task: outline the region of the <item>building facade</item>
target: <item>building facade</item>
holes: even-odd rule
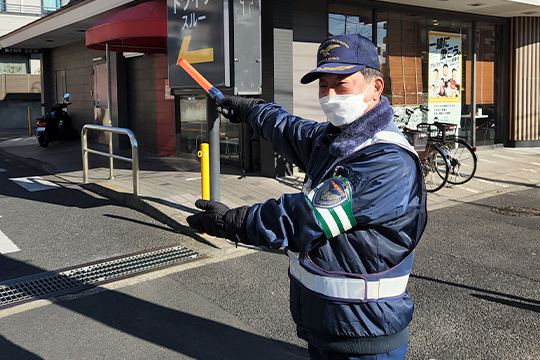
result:
[[[0,129],[11,129],[27,126],[28,109],[30,108],[30,113],[37,117],[41,115],[41,82],[40,75],[41,71],[40,54],[40,48],[7,47],[0,50]],[[54,12],[70,1],[67,0],[0,0],[0,36],[4,35]]]
[[[442,121],[456,123],[460,134],[476,146],[500,144],[513,147],[540,146],[540,123],[538,114],[540,87],[538,74],[540,6],[519,2],[496,0],[487,5],[480,3],[410,0],[406,1],[260,0],[262,99],[275,101],[294,114],[319,121],[326,121],[318,103],[316,83],[300,85],[300,77],[315,66],[316,53],[319,43],[329,35],[359,33],[371,39],[378,48],[385,82],[385,93],[396,112],[396,122],[413,127],[420,122]],[[104,51],[87,48],[86,31],[99,21],[145,2],[123,0],[72,1],[53,14],[0,37],[0,48],[36,49],[40,51],[43,101],[52,103],[64,92],[71,93],[69,112],[79,130],[85,124],[107,124],[132,129],[143,150],[164,155],[195,157],[201,142],[206,136],[206,95],[197,89],[171,94],[166,50],[162,52],[138,51],[112,51],[107,64]],[[269,176],[281,175],[288,171],[287,165],[274,155],[271,145],[253,136],[247,128],[221,120],[220,136],[222,161],[250,171],[260,171]],[[421,104],[430,110],[426,112],[418,110]],[[233,88],[222,88],[225,93],[233,93]],[[410,119],[405,109],[414,110]],[[110,93],[107,87],[110,73]]]

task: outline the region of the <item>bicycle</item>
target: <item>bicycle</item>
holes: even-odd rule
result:
[[[446,154],[438,145],[428,141],[429,137],[427,132],[411,129],[407,127],[411,119],[418,109],[426,114],[429,110],[426,106],[420,105],[414,108],[406,108],[405,111],[406,118],[394,114],[394,121],[398,126],[411,145],[413,146],[421,161],[425,184],[427,192],[434,192],[440,190],[448,181],[450,170],[450,164]]]
[[[450,163],[444,151],[436,144],[428,141],[428,133],[422,131],[405,128],[402,131],[404,135],[414,148],[418,155],[421,161],[425,184],[427,192],[434,192],[440,190],[447,183],[450,171]]]
[[[437,145],[445,152],[450,164],[450,173],[448,179],[448,183],[458,185],[463,184],[471,180],[476,171],[478,159],[474,148],[463,140],[458,138],[455,134],[457,128],[456,124],[437,122],[432,123],[434,124],[423,123],[417,124],[417,129],[428,133],[428,141]]]

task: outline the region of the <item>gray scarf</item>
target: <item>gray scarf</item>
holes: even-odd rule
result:
[[[353,122],[332,141],[329,147],[329,153],[339,158],[347,156],[361,144],[372,137],[377,133],[387,127],[392,120],[394,115],[394,111],[386,97],[382,96],[380,102],[372,109]],[[329,126],[326,131],[328,131],[332,126]]]

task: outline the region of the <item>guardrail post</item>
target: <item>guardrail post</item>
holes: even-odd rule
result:
[[[133,133],[128,129],[97,125],[86,124],[83,127],[81,134],[82,161],[83,163],[83,183],[88,183],[88,152],[95,154],[108,157],[110,158],[110,173],[112,177],[112,160],[115,159],[131,162],[132,163],[133,177],[133,191],[135,195],[139,196],[139,167],[138,144]],[[109,144],[110,153],[106,153],[91,149],[88,148],[87,137],[87,132],[89,129],[99,131],[109,132],[109,138],[112,139],[112,134],[123,134],[128,136],[130,140],[132,151],[132,158],[127,158],[122,156],[116,155],[112,153],[112,143]]]
[[[88,162],[87,141],[87,133],[88,129],[84,126],[81,133],[81,147],[82,151],[83,173],[83,183],[86,184],[89,182],[88,173]]]
[[[128,136],[132,145],[132,160],[133,182],[133,190],[135,195],[140,195],[139,184],[139,164],[138,149],[138,145],[136,140],[130,130],[128,134]]]

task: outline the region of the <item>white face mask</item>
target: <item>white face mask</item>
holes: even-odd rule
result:
[[[343,95],[331,95],[323,97],[319,100],[321,107],[331,124],[338,127],[350,124],[364,114],[367,108],[372,101],[364,102],[364,95],[374,81],[373,79],[363,92],[363,93],[356,95],[351,94]]]

